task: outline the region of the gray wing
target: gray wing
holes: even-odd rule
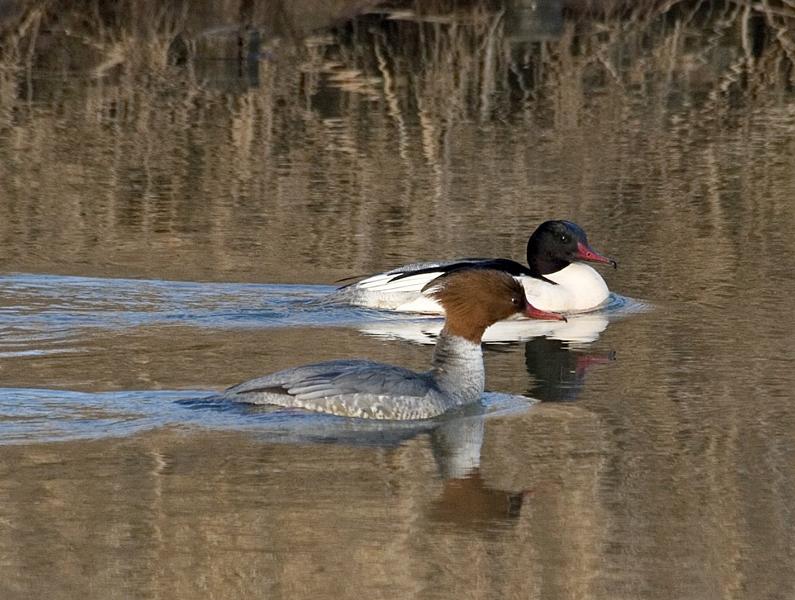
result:
[[[357,359],[340,359],[296,367],[287,369],[256,378],[231,387],[226,390],[226,395],[238,393],[255,392],[274,387],[287,389],[292,385],[308,378],[325,374],[328,378],[339,375],[350,369],[360,367],[364,365],[375,365],[375,362]]]
[[[315,364],[282,371],[246,382],[228,389],[225,394],[226,399],[257,404],[273,404],[288,407],[293,407],[345,416],[382,419],[420,419],[435,416],[443,412],[444,408],[441,398],[427,374],[419,374],[404,368],[362,360],[339,360]]]

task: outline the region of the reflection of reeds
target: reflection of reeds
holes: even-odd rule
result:
[[[662,128],[672,114],[689,113],[692,143],[702,130],[737,119],[736,105],[763,107],[775,102],[793,83],[791,24],[788,5],[724,4],[712,11],[703,2],[643,3],[600,13],[576,3],[567,3],[561,29],[536,40],[518,37],[511,3],[499,8],[485,1],[462,5],[422,2],[399,11],[367,16],[350,25],[294,43],[299,3],[280,13],[269,7],[229,5],[187,9],[187,3],[112,5],[97,0],[87,9],[59,3],[33,4],[4,35],[0,91],[3,122],[30,146],[23,162],[7,161],[25,177],[47,164],[41,185],[57,187],[64,181],[102,181],[93,213],[107,211],[105,233],[113,243],[131,227],[145,231],[171,251],[176,242],[157,232],[191,230],[217,249],[212,258],[227,269],[241,262],[228,235],[262,222],[276,231],[311,228],[299,251],[308,261],[333,246],[337,258],[319,258],[324,269],[348,261],[356,270],[387,262],[401,250],[388,244],[368,247],[385,225],[409,252],[423,254],[424,224],[431,219],[435,244],[472,243],[455,213],[465,210],[481,218],[503,211],[534,219],[561,185],[585,209],[597,200],[582,191],[596,178],[588,156],[554,138],[550,150],[575,154],[549,159],[550,180],[527,181],[521,175],[537,157],[527,152],[547,130],[601,141],[632,164],[636,153],[626,144],[644,144],[609,133],[602,124],[656,122]],[[496,173],[511,172],[512,182],[505,190],[494,190],[492,182],[470,177],[460,165],[475,158],[480,168]],[[557,163],[576,159],[579,180],[554,181]],[[249,52],[251,27],[262,29],[260,55]],[[49,101],[71,107],[58,117],[46,108]],[[68,194],[42,191],[39,200],[46,203]],[[333,229],[315,222],[332,214],[337,219]],[[252,230],[241,248],[262,243]],[[501,137],[515,146],[511,152],[492,141]],[[391,197],[388,204],[372,204],[370,197]],[[660,169],[676,168],[671,157],[659,164]],[[66,126],[81,133],[68,136],[58,134]],[[78,139],[91,140],[74,149],[69,145]],[[523,230],[510,242],[520,248]],[[20,96],[37,102],[24,106]]]
[[[451,178],[456,147],[478,143],[458,125],[473,120],[488,128],[519,116],[537,128],[573,132],[604,110],[632,118],[638,101],[658,106],[661,119],[671,104],[701,107],[704,124],[728,114],[736,101],[759,103],[783,89],[792,78],[791,44],[783,33],[787,16],[727,3],[721,14],[704,16],[701,3],[674,6],[649,4],[630,15],[569,18],[557,38],[523,44],[505,35],[506,17],[482,2],[465,9],[424,3],[386,19],[367,17],[362,24],[294,46],[268,38],[254,87],[228,88],[238,56],[211,70],[201,57],[234,50],[236,41],[213,33],[226,22],[211,10],[204,25],[179,2],[170,10],[137,4],[110,12],[97,1],[90,10],[32,8],[8,35],[4,47],[3,114],[17,104],[15,89],[37,69],[64,65],[87,72],[94,81],[80,87],[40,81],[38,93],[61,97],[85,115],[83,134],[103,142],[83,148],[89,153],[78,172],[111,158],[104,190],[112,213],[130,218],[135,227],[213,231],[208,239],[219,243],[218,261],[226,262],[223,232],[237,230],[236,204],[212,203],[203,211],[184,204],[186,197],[264,198],[268,219],[287,229],[309,219],[285,208],[306,197],[302,210],[342,216],[337,232],[315,229],[306,255],[320,253],[326,244],[355,253],[346,259],[366,256],[342,241],[369,224],[389,224],[410,236],[427,214],[445,216],[454,188]],[[365,200],[383,185],[369,174],[392,172],[402,192],[388,211]],[[46,139],[60,123],[31,107],[28,140]],[[396,132],[398,163],[391,163],[391,137],[366,141],[362,131],[384,126]],[[418,209],[412,179],[432,181],[432,205]],[[438,240],[455,239],[453,218],[438,219]],[[41,146],[36,159],[56,172],[63,161]],[[499,169],[499,159],[486,144],[479,158],[487,168]],[[378,103],[383,96],[388,122],[378,112],[360,113],[361,104]],[[512,210],[515,198],[491,199],[493,209]],[[342,181],[324,171],[325,166],[350,174]],[[707,27],[711,32],[706,44],[694,44]],[[751,38],[764,25],[762,45]],[[321,170],[302,170],[313,162]],[[378,238],[372,230],[363,239]],[[325,189],[322,202],[313,201]]]

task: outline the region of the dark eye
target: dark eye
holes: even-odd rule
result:
[[[521,305],[521,299],[518,297],[515,296],[511,298],[512,305],[519,306]]]
[[[568,242],[570,238],[566,235],[564,234],[563,236],[562,234],[560,239],[563,243],[567,243]]]

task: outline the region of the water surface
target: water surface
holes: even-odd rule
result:
[[[0,17],[0,594],[4,598],[317,598],[788,598],[795,595],[793,346],[795,190],[795,16],[788,4],[523,2],[407,3],[346,2],[125,4],[7,2]],[[615,295],[606,309],[557,329],[542,325],[485,348],[488,389],[481,407],[432,422],[385,425],[230,406],[210,401],[225,386],[299,363],[355,355],[423,369],[440,321],[352,308],[325,302],[336,280],[420,260],[474,255],[522,259],[528,234],[546,218],[568,218],[584,226],[595,249],[619,259],[620,269],[602,271]]]

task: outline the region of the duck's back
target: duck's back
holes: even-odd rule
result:
[[[470,258],[460,258],[454,260],[418,263],[413,263],[382,273],[372,275],[339,289],[335,294],[338,300],[361,306],[404,312],[435,314],[443,314],[443,309],[438,302],[422,293],[423,287],[441,275],[470,268],[495,269],[514,275],[519,275],[528,272],[527,268],[516,262],[506,259]]]
[[[357,305],[403,312],[442,314],[443,310],[438,302],[422,293],[423,287],[442,273],[458,268],[463,264],[481,264],[488,265],[494,262],[483,259],[462,259],[454,261],[431,263],[417,263],[372,276],[338,290],[338,299]],[[600,274],[588,264],[575,262],[554,273],[543,275],[546,280],[509,271],[522,282],[528,298],[535,307],[542,310],[560,312],[583,312],[593,310],[605,304],[609,297],[609,288]],[[499,262],[507,264],[512,271],[518,271],[517,263],[505,260]]]
[[[444,412],[448,407],[443,396],[434,384],[433,380],[427,373],[416,373],[405,368],[364,360],[336,360],[288,369],[242,383],[227,390],[223,396],[229,400],[254,404],[264,404],[309,410],[342,416],[377,419],[401,420],[430,418]]]
[[[412,263],[381,273],[369,276],[341,288],[335,294],[335,299],[360,306],[404,312],[415,312],[435,314],[443,314],[442,307],[433,299],[423,296],[421,292],[424,286],[444,272],[450,266],[460,261]]]

